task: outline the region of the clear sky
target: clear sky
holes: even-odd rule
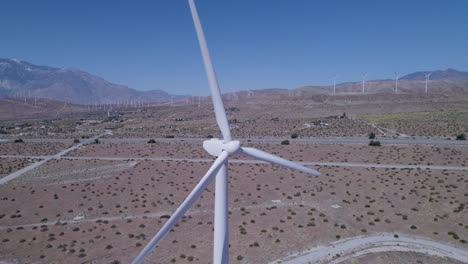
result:
[[[424,70],[444,69],[449,67],[461,70],[468,70],[468,0],[434,1],[399,1],[369,1],[262,0],[197,0],[197,4],[222,91],[268,88],[294,88],[306,85],[330,84],[333,75],[339,74],[338,82],[359,81],[363,72],[369,72],[369,79],[393,78],[394,72],[405,73]],[[103,77],[107,80],[141,90],[161,89],[173,94],[208,94],[207,82],[187,0],[122,1],[4,0],[0,2],[0,58],[16,58],[36,64],[67,68],[78,68]]]

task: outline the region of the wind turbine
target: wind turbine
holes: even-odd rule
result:
[[[367,77],[368,73],[366,73],[362,75],[362,93],[366,92],[365,91],[365,78]]]
[[[425,75],[426,80],[425,81],[425,92],[427,95],[428,91],[428,81],[430,76],[433,72],[428,73],[430,74]]]
[[[205,70],[207,75],[217,123],[222,133],[223,139],[213,139],[204,141],[203,148],[211,155],[217,157],[213,164],[188,196],[155,236],[151,240],[133,261],[132,264],[140,264],[145,258],[180,219],[199,197],[216,175],[215,194],[213,262],[213,264],[221,264],[229,263],[228,212],[228,158],[233,155],[238,154],[243,154],[257,159],[315,175],[320,176],[319,172],[271,154],[253,148],[241,147],[240,142],[232,139],[231,133],[220,91],[204,34],[195,5],[194,0],[189,0],[189,4],[204,62]]]
[[[333,78],[333,95],[337,94],[336,93],[336,80],[338,76],[339,75],[335,75]]]
[[[398,93],[398,80],[400,76],[399,75],[396,71],[395,74],[395,93]]]

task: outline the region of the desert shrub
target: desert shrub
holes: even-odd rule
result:
[[[298,133],[294,132],[293,134],[292,132],[291,138],[294,139],[298,138],[299,134],[298,136]]]
[[[152,139],[148,140],[147,144],[148,143],[153,144],[151,143],[156,143],[155,139]]]
[[[371,140],[369,144],[369,146],[381,146],[381,145],[380,141]]]
[[[374,132],[370,132],[372,133],[369,133],[369,139],[375,139],[376,137],[375,133]]]
[[[173,135],[166,135],[165,138],[175,138],[175,136]]]
[[[94,144],[99,144],[100,143],[99,139],[95,139],[94,142]]]
[[[207,138],[213,138],[213,135],[208,135]]]
[[[285,140],[281,142],[281,145],[289,145],[290,144],[289,140]]]
[[[15,139],[14,142],[15,143],[24,143],[24,142],[20,137],[19,139]]]
[[[76,140],[75,138],[73,142],[76,143],[80,143],[80,140],[76,138]]]
[[[456,140],[466,140],[466,136],[463,132],[462,134],[458,134],[456,137]]]

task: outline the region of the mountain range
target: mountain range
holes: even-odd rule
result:
[[[450,68],[446,70],[438,70],[431,72],[425,71],[427,72],[417,72],[406,75],[400,78],[402,80],[408,80],[412,81],[423,80],[425,81],[425,76],[429,75],[430,80],[468,80],[468,72],[459,71]]]
[[[112,83],[102,78],[77,69],[64,69],[45,66],[39,66],[23,61],[12,59],[0,59],[0,97],[31,97],[44,98],[74,103],[81,104],[92,104],[97,103],[102,104],[119,103],[123,103],[131,101],[148,102],[168,101],[172,97],[166,92],[161,90],[139,91],[126,86]]]
[[[171,95],[164,91],[160,90],[141,91],[110,82],[102,78],[77,69],[65,69],[35,65],[28,62],[11,59],[0,59],[0,98],[25,97],[43,98],[80,104],[106,104],[125,103],[137,101],[142,102],[156,102],[167,101],[173,98],[179,99],[184,97]],[[437,70],[432,72],[429,79],[430,92],[438,94],[451,95],[457,94],[468,95],[468,72],[458,71],[453,69]],[[272,95],[279,95],[283,94],[288,96],[295,95],[299,96],[331,93],[332,86],[305,86],[294,89],[266,89],[259,91],[255,91],[255,94]],[[426,76],[429,72],[414,72],[399,78],[398,91],[405,93],[419,93],[424,91]],[[394,91],[395,85],[395,80],[370,80],[365,82],[365,91],[375,93],[389,93]],[[337,84],[336,89],[337,93],[356,93],[362,91],[362,82],[350,82],[348,83]],[[234,92],[239,95],[243,92]]]

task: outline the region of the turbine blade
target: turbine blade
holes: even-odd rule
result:
[[[254,148],[242,147],[242,152],[247,155],[266,162],[272,163],[293,169],[299,170],[300,171],[318,176],[320,176],[320,172],[317,171],[298,164],[269,153],[259,150]]]
[[[197,35],[203,59],[211,93],[217,123],[220,129],[224,139],[226,143],[232,140],[229,126],[225,110],[217,80],[215,71],[212,63],[207,44],[205,37],[198,14],[194,1],[195,0],[189,0],[189,4]]]
[[[159,242],[172,228],[192,205],[200,196],[209,184],[220,168],[228,158],[227,152],[223,151],[215,161],[208,171],[203,177],[197,185],[170,218],[159,231],[133,261],[132,264],[137,264],[141,263],[144,259],[154,248]]]

